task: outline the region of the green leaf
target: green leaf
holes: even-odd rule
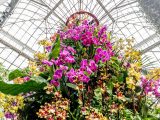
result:
[[[49,75],[49,72],[47,71],[44,72],[39,74],[39,76],[45,79],[48,79]]]
[[[153,116],[149,116],[151,117],[144,118],[144,120],[158,120],[158,117]]]
[[[51,53],[49,55],[49,60],[51,60],[53,58],[57,58],[59,56],[60,48],[60,35],[58,35],[56,39],[56,41],[53,45],[51,51]]]
[[[11,72],[10,72],[8,77],[9,81],[19,77],[24,77],[25,75],[21,70],[17,69],[15,70]]]
[[[120,71],[120,69],[119,65],[115,62],[114,63],[113,61],[112,66],[116,71]]]
[[[46,86],[46,80],[41,77],[35,77],[31,78],[31,80],[22,84],[9,84],[5,82],[1,81],[0,82],[0,91],[5,94],[16,95],[17,95],[21,93],[26,93],[32,91],[36,91],[42,89]]]
[[[66,83],[66,87],[67,86],[76,90],[77,90],[77,85],[70,83]]]
[[[94,92],[96,100],[102,100],[102,93],[101,88],[98,88],[94,90]]]
[[[109,40],[111,40],[111,33],[110,31],[107,35]]]
[[[135,89],[136,94],[137,93],[141,92],[141,90],[142,90],[140,86],[136,86]]]
[[[47,83],[47,80],[40,76],[33,76],[29,79],[35,81],[38,83]]]
[[[121,84],[124,80],[124,74],[122,73],[121,72],[119,77],[118,75],[118,80]]]
[[[111,96],[112,94],[113,88],[114,86],[112,81],[110,81],[107,85],[107,91]]]

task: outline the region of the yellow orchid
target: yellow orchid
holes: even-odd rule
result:
[[[0,114],[0,118],[4,116],[4,112],[9,112],[14,114],[18,112],[18,109],[21,109],[24,105],[23,100],[25,99],[20,95],[15,96],[7,95],[6,95],[2,93],[0,93],[1,101],[0,100],[0,105],[3,110],[3,114],[1,111]]]
[[[0,118],[3,118],[4,117],[4,113],[0,111]]]
[[[47,54],[46,53],[42,53],[38,52],[34,54],[34,58],[37,60],[43,61],[41,60],[47,59]]]
[[[24,79],[19,77],[17,78],[16,78],[12,81],[16,84],[20,84],[24,83]]]
[[[47,40],[43,39],[45,40],[41,40],[37,43],[40,45],[45,46],[51,46],[52,44],[52,42],[48,40]]]
[[[147,79],[152,79],[156,80],[160,79],[160,68],[156,68],[151,70],[150,70],[148,74],[147,75]]]

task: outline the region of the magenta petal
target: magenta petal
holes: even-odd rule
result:
[[[50,83],[57,87],[61,84],[59,82],[55,80],[51,80]]]
[[[60,69],[63,70],[68,70],[68,66],[60,65]]]
[[[90,73],[91,75],[92,71],[88,66],[86,70],[89,75]]]
[[[30,79],[31,78],[27,76],[23,78],[25,82],[26,81],[29,81]]]
[[[93,72],[96,71],[98,66],[97,65],[94,60],[90,60],[89,65],[90,68]]]
[[[102,48],[97,48],[96,51],[96,53],[98,53],[102,52]]]
[[[47,60],[43,60],[42,63],[43,64],[50,66],[54,65],[53,64],[53,62]]]
[[[56,70],[53,76],[54,79],[61,79],[62,77],[63,72],[60,68],[59,70]]]
[[[96,54],[94,57],[95,62],[98,63],[100,59],[99,55]]]
[[[48,46],[44,48],[48,51],[46,52],[50,52],[52,47],[53,46]]]

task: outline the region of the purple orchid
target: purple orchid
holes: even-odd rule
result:
[[[86,69],[86,71],[89,75],[93,73],[94,72],[90,69],[91,68],[87,66]]]
[[[64,70],[68,70],[68,67],[63,65],[60,65],[60,69],[64,71]]]
[[[65,58],[65,57],[70,55],[69,51],[68,51],[64,49],[64,50],[60,52],[60,56],[63,58]]]
[[[53,76],[53,78],[57,80],[57,79],[61,79],[62,77],[63,71],[61,69],[57,69],[59,70],[56,70]]]
[[[73,83],[76,78],[76,71],[72,68],[73,69],[69,69],[71,70],[67,72],[66,75],[71,83]]]
[[[96,63],[100,61],[101,59],[102,62],[106,62],[106,61],[110,60],[110,56],[111,56],[107,50],[103,50],[102,48],[97,48],[96,53],[94,57],[94,59]]]
[[[23,78],[25,82],[29,81],[31,79],[29,78],[31,77],[27,76]]]
[[[74,63],[75,61],[74,57],[70,55],[69,57],[68,55],[65,59],[66,62],[69,63]]]
[[[52,59],[51,61],[56,65],[59,66],[64,64],[63,60],[59,57],[57,60]]]
[[[97,53],[94,57],[94,60],[97,64],[100,60],[100,57]]]
[[[52,47],[53,46],[46,46],[45,48],[47,52],[50,52]]]
[[[89,68],[94,72],[97,70],[98,66],[94,60],[90,60],[89,64]]]
[[[79,70],[77,73],[78,79],[78,80],[82,82],[87,83],[91,80],[90,79],[86,74],[85,76],[84,72]]]
[[[87,59],[83,59],[80,64],[80,70],[82,71],[86,71],[89,75],[97,70],[97,65],[94,60],[90,60],[89,64],[88,65],[88,60]]]
[[[88,63],[87,59],[83,59],[80,64],[80,70],[84,71],[85,70],[86,70],[87,65],[88,67]]]
[[[76,50],[73,48],[69,46],[67,46],[67,48],[72,54],[76,54]]]
[[[141,87],[145,90],[143,91],[147,94],[151,92],[154,96],[155,94],[155,97],[160,97],[160,79],[158,80],[152,80],[154,79],[148,80],[144,77],[142,77],[141,80]]]
[[[43,60],[42,63],[43,64],[50,66],[54,65],[53,64],[53,62],[47,60]]]
[[[56,80],[55,81],[54,79],[50,81],[50,84],[52,84],[57,87],[61,84]]]
[[[98,33],[98,37],[101,37],[104,33],[105,35],[105,33],[107,29],[107,27],[106,26],[102,26],[99,31]]]
[[[15,115],[13,113],[7,112],[6,114],[5,112],[5,117],[8,119],[14,119]]]

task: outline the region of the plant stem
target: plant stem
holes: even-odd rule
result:
[[[69,109],[68,111],[69,113],[73,119],[73,120],[77,120],[73,115]]]

